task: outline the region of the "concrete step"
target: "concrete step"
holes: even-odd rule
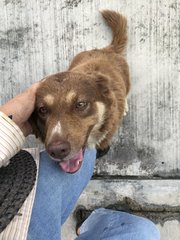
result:
[[[100,207],[105,207],[110,204],[117,204],[126,203],[132,211],[135,214],[147,217],[155,222],[160,231],[161,235],[161,240],[180,240],[180,180],[127,180],[129,179],[117,180],[107,179],[105,180],[91,180],[88,186],[82,194],[78,201],[77,205],[84,205],[88,209],[92,209]],[[72,214],[64,225],[62,229],[62,240],[68,240],[75,239],[75,220]]]

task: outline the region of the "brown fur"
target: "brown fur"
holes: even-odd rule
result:
[[[68,143],[70,150],[63,159],[69,159],[82,148],[93,145],[100,149],[104,149],[110,144],[112,137],[116,130],[123,116],[125,109],[125,102],[130,86],[128,66],[124,58],[123,53],[127,43],[127,20],[121,15],[115,11],[103,10],[102,15],[107,23],[112,28],[113,38],[111,44],[105,48],[82,52],[73,59],[67,72],[59,73],[46,77],[41,87],[37,92],[36,107],[35,111],[32,116],[31,121],[33,124],[35,133],[45,144],[47,149],[52,142]],[[44,101],[49,98],[51,102]],[[53,96],[47,97],[48,94]],[[58,129],[57,134],[54,132]]]

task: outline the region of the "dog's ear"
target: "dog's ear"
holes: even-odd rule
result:
[[[108,77],[104,76],[106,75],[101,74],[97,74],[96,76],[96,80],[95,81],[98,89],[102,96],[108,97],[107,96],[110,92],[109,85],[109,81]]]
[[[40,138],[41,139],[42,138],[40,129],[38,127],[37,120],[38,122],[38,117],[36,111],[34,111],[31,115],[28,121],[29,121],[29,122],[31,126],[33,131],[32,134],[34,134],[36,138]]]
[[[112,93],[110,89],[110,79],[106,76],[102,74],[98,73],[96,76],[96,80],[95,80],[98,91],[102,98],[108,100],[108,101],[111,105],[112,101]]]

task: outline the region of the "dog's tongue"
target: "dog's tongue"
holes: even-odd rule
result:
[[[60,167],[61,165],[62,170],[68,173],[74,173],[80,169],[83,159],[83,153],[82,148],[73,158],[68,160],[64,161],[63,160],[59,162]]]

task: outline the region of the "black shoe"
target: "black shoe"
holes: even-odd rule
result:
[[[83,223],[90,215],[93,211],[94,210],[88,210],[82,205],[79,206],[75,209],[74,214],[73,214],[76,220],[76,233],[78,237],[80,233],[79,234],[79,229]],[[104,208],[107,209],[108,209],[116,211],[126,212],[130,213],[130,211],[129,207],[125,204],[111,204]]]
[[[103,150],[99,149],[97,149],[96,158],[97,159],[102,157],[107,154],[110,149],[110,146],[107,147],[107,148]]]
[[[79,206],[75,209],[74,214],[73,213],[75,220],[76,218],[76,232],[77,236],[79,236],[79,232],[78,231],[81,226],[85,220],[89,217],[92,212],[92,210],[88,210],[82,205]]]

